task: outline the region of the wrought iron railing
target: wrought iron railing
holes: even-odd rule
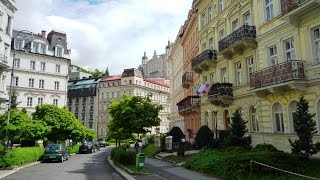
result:
[[[216,50],[215,50],[208,49],[204,51],[198,55],[194,58],[192,60],[192,67],[194,67],[206,60],[210,60],[213,61],[217,60],[217,54]]]
[[[281,0],[281,11],[282,15],[284,15],[295,9],[301,5],[302,4],[310,0]]]
[[[188,72],[184,73],[184,75],[182,77],[182,84],[188,83],[193,81],[193,72]]]
[[[296,60],[292,60],[270,67],[254,72],[250,74],[250,89],[254,89],[271,85],[281,83],[286,81],[295,80],[303,80],[305,77],[304,66],[304,62],[302,61]]]
[[[256,37],[256,28],[257,27],[248,25],[244,25],[238,29],[227,36],[219,41],[219,51],[222,51],[232,46],[233,44],[238,42],[244,39],[249,39],[247,38],[255,39]]]
[[[232,84],[230,83],[213,83],[208,93],[208,98],[212,97],[221,96],[233,96],[233,91]]]
[[[200,97],[198,96],[189,96],[185,98],[178,103],[177,104],[179,113],[181,111],[183,111],[190,108],[195,107],[200,105]]]

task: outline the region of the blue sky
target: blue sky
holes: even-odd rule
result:
[[[35,33],[40,32],[44,29],[48,32],[55,29],[67,32],[68,48],[71,48],[71,63],[92,69],[97,68],[103,70],[108,66],[111,74],[120,74],[124,68],[139,67],[145,49],[150,58],[155,50],[159,53],[164,53],[168,40],[174,41],[181,25],[182,25],[187,17],[188,11],[191,8],[192,0],[90,0],[16,0],[16,5],[18,9],[14,19],[14,27],[17,29],[27,29]]]

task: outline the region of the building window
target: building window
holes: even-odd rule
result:
[[[252,25],[251,16],[250,11],[246,12],[243,16],[244,21],[244,25]]]
[[[236,75],[236,85],[239,86],[242,84],[242,75],[241,62],[237,62],[235,65]]]
[[[8,16],[7,22],[6,33],[6,34],[10,35],[11,34],[11,30],[12,18],[11,16]]]
[[[208,9],[208,22],[210,22],[213,18],[213,13],[211,5]]]
[[[39,80],[39,88],[44,89],[44,80]]]
[[[233,21],[232,24],[232,30],[235,31],[239,28],[239,23],[238,19],[237,19]]]
[[[259,125],[258,120],[257,109],[255,107],[251,107],[250,109],[250,113],[251,127],[251,131],[254,132],[258,132],[259,130]]]
[[[206,50],[206,43],[203,43],[202,46],[202,51]]]
[[[213,38],[210,38],[209,41],[209,47],[212,51],[214,49]]]
[[[43,98],[38,98],[38,105],[42,105],[43,103]]]
[[[265,2],[265,9],[264,7],[265,13],[265,21],[267,21],[271,20],[274,16],[273,4],[273,0],[264,0]]]
[[[248,82],[250,82],[250,74],[254,72],[254,66],[253,57],[251,56],[252,57],[248,57],[247,60],[248,74]]]
[[[312,30],[312,34],[313,48],[313,60],[314,64],[319,64],[320,62],[320,26]]]
[[[60,73],[60,70],[61,66],[57,64],[56,65],[56,73]]]
[[[27,97],[27,107],[32,107],[32,102],[33,98],[31,97]]]
[[[54,84],[54,88],[55,90],[59,90],[59,82],[57,80]]]
[[[210,83],[214,83],[214,73],[210,73]]]
[[[46,65],[46,63],[45,62],[41,62],[40,65],[40,71],[45,71]]]
[[[58,99],[53,99],[53,105],[58,106]]]
[[[284,125],[283,114],[282,107],[280,103],[275,103],[273,106],[272,110],[273,114],[274,130],[274,132],[279,133],[284,133]]]
[[[113,91],[112,94],[111,98],[115,98],[115,93]]]
[[[57,52],[56,56],[58,57],[62,57],[62,48],[57,48],[56,51]]]
[[[20,59],[16,58],[14,60],[14,68],[20,68]]]
[[[203,76],[203,83],[206,83],[207,81],[207,76]]]
[[[296,112],[298,103],[297,101],[292,101],[289,105],[289,109],[288,107],[289,113],[288,111],[289,117],[289,129],[290,127],[289,131],[290,133],[294,133],[295,132],[294,127],[294,117],[296,116]]]
[[[129,80],[129,84],[132,84],[132,80]]]
[[[290,38],[284,41],[285,51],[285,59],[286,61],[295,60],[296,58],[294,43],[294,39],[292,38]]]
[[[34,87],[34,79],[33,78],[29,78],[29,87],[32,88]]]
[[[42,54],[46,54],[46,44],[41,44],[41,49],[40,53]]]
[[[22,49],[22,45],[23,41],[20,39],[16,39],[15,42],[15,49],[20,50]]]
[[[208,126],[209,118],[209,113],[207,112],[205,112],[205,125]]]
[[[205,23],[206,19],[205,18],[205,14],[202,14],[201,17],[201,28],[203,28],[206,24]]]
[[[218,4],[219,13],[221,13],[222,12],[224,8],[224,4],[223,0],[219,0],[219,6]]]
[[[222,30],[219,32],[219,36],[220,40],[224,38],[224,30]]]
[[[268,61],[269,66],[274,66],[278,64],[277,49],[277,47],[275,46],[271,46],[273,47],[269,47],[268,50],[268,60],[269,62]]]
[[[109,93],[106,93],[106,99],[109,99]]]
[[[36,65],[35,61],[30,61],[30,70],[35,70],[35,63]]]
[[[14,77],[13,80],[13,86],[18,86],[19,82],[19,77]]]
[[[221,71],[221,78],[223,79],[221,79],[223,83],[226,83],[227,81],[227,68],[225,67],[226,68],[222,68]]]
[[[33,42],[33,46],[32,51],[35,53],[39,53],[39,48],[40,44],[38,43]]]

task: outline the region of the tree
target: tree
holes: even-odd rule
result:
[[[109,73],[108,66],[105,71],[104,76],[108,77],[109,75]]]
[[[94,77],[99,77],[103,76],[103,73],[97,69],[96,69],[90,74]]]
[[[21,102],[17,102],[18,93],[17,92],[15,89],[13,89],[11,99],[11,109],[16,109],[17,107]]]
[[[290,138],[289,140],[290,144],[292,147],[292,153],[296,154],[300,154],[307,157],[308,158],[314,154],[316,154],[318,151],[316,144],[313,143],[313,135],[317,133],[316,128],[316,122],[312,120],[315,115],[316,114],[313,114],[309,113],[309,105],[307,100],[302,96],[299,101],[297,105],[297,109],[293,117],[294,127],[295,132],[296,132],[299,139],[294,141],[293,142]]]
[[[134,133],[140,134],[144,134],[148,132],[148,128],[155,126],[159,126],[160,120],[158,116],[162,106],[151,103],[150,94],[146,97],[136,96],[130,96],[124,95],[122,99],[118,101],[113,101],[109,110],[110,115],[112,116],[112,120],[108,123],[109,130],[109,134],[115,137],[119,138],[123,138],[130,137]]]
[[[181,129],[178,127],[174,127],[169,131],[168,135],[172,136],[172,142],[179,142],[181,138],[184,138],[185,136]]]
[[[229,136],[226,139],[225,144],[228,146],[235,146],[246,147],[250,147],[252,140],[251,141],[251,136],[245,136],[245,135],[248,131],[246,128],[246,123],[248,122],[243,120],[240,108],[237,108],[233,115],[232,120]]]
[[[209,144],[214,138],[213,139],[214,135],[213,132],[210,130],[208,126],[205,125],[201,127],[200,128],[197,133],[195,138],[195,142],[198,147],[201,148],[207,147]]]

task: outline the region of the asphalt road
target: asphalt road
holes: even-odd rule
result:
[[[100,148],[102,150],[92,154],[77,154],[70,157],[68,161],[64,161],[63,163],[56,162],[52,163],[40,163],[30,167],[25,168],[7,177],[3,178],[3,180],[103,180],[122,180],[123,178],[118,174],[114,170],[107,162],[106,159],[110,152],[110,148]]]

